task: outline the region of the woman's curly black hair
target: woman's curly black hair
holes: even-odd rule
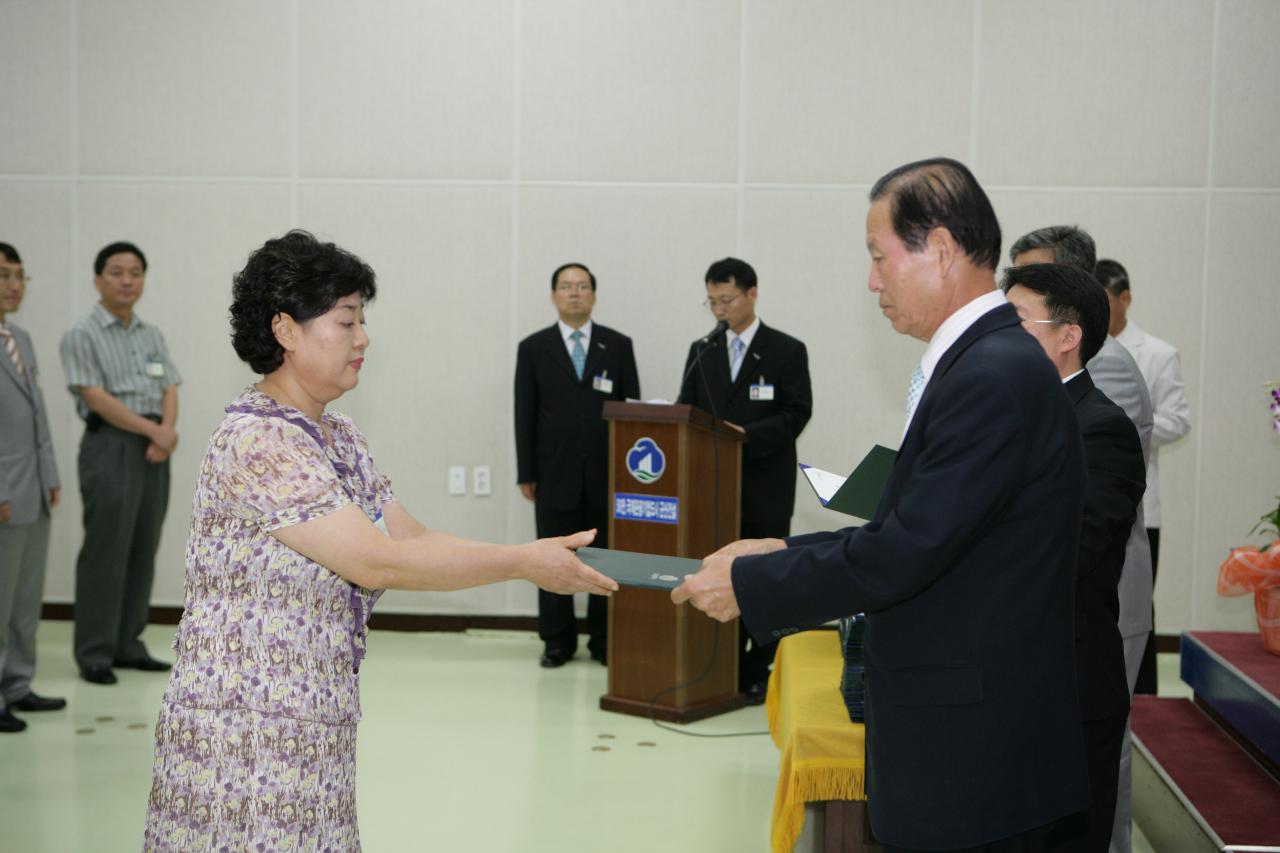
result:
[[[300,324],[330,311],[342,297],[358,292],[366,303],[376,296],[376,283],[374,271],[357,256],[331,243],[322,242],[306,231],[292,230],[282,237],[269,240],[250,255],[245,267],[233,278],[233,300],[230,310],[233,346],[238,356],[256,372],[265,375],[277,370],[283,362],[283,351],[272,330],[273,318],[280,313],[287,314]]]

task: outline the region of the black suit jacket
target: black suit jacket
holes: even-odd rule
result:
[[[1076,667],[1083,720],[1098,720],[1125,714],[1130,703],[1119,623],[1118,586],[1125,559],[1127,543],[1145,487],[1146,467],[1137,430],[1124,411],[1096,388],[1087,369],[1064,384],[1082,433],[1087,470],[1087,481],[1079,549],[1075,602]]]
[[[868,612],[864,644],[867,691],[867,793],[873,831],[886,844],[919,849],[970,847],[1017,834],[1087,807],[1089,797],[1074,669],[1073,593],[1085,476],[1081,436],[1060,378],[1010,306],[1005,304],[980,317],[941,358],[919,402],[874,519],[858,529],[794,537],[783,551],[735,560],[731,576],[743,619],[755,638],[769,640],[855,612]]]
[[[692,366],[701,345],[698,341],[690,347],[679,402],[695,405],[746,429],[746,441],[742,451],[741,518],[743,522],[788,521],[793,513],[797,467],[796,440],[812,415],[812,395],[806,348],[802,341],[761,323],[746,352],[736,381],[731,381],[725,335],[706,346],[700,367]],[[750,400],[750,386],[754,384],[774,385],[774,400]]]
[[[601,413],[605,400],[623,400],[640,396],[639,381],[631,339],[609,328],[593,322],[582,380],[578,379],[557,324],[526,337],[518,346],[515,382],[515,424],[518,483],[537,482],[536,502],[549,509],[570,510],[585,506],[604,507],[607,501],[608,474],[607,470],[608,432]],[[593,389],[593,379],[601,375],[613,381],[613,389],[607,393]]]

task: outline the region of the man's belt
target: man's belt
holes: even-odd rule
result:
[[[89,412],[85,418],[86,432],[95,433],[104,426],[107,425],[107,421],[95,412]],[[157,424],[162,423],[162,416],[153,414],[144,414],[143,417]]]

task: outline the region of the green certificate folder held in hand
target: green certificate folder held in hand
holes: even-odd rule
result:
[[[847,478],[801,463],[800,467],[824,507],[852,516],[868,520],[873,517],[891,473],[896,459],[897,452],[877,443]]]
[[[697,573],[702,563],[696,559],[654,555],[610,549],[584,547],[577,550],[577,556],[586,564],[624,586],[669,590],[679,586],[687,575]]]

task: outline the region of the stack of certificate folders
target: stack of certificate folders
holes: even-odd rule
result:
[[[866,621],[866,614],[861,613],[838,620],[838,628],[844,662],[840,686],[841,694],[852,722],[865,723],[865,669],[863,651],[863,639]]]

